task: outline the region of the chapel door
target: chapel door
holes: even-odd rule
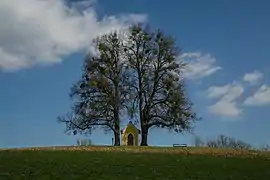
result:
[[[132,134],[130,133],[128,136],[128,140],[127,145],[129,146],[133,146],[134,144],[134,138]]]

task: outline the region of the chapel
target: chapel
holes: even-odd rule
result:
[[[127,146],[138,146],[140,130],[131,122],[133,121],[129,121],[129,122],[123,130],[121,130],[122,138],[122,145]]]

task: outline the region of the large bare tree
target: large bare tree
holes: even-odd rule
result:
[[[137,25],[130,28],[129,36],[124,44],[124,49],[125,55],[131,76],[129,85],[133,89],[138,107],[140,123],[142,135],[141,146],[147,146],[148,144],[147,140],[149,129],[153,127],[167,128],[179,133],[190,130],[192,128],[191,124],[198,119],[195,112],[193,111],[192,104],[188,99],[182,74],[185,65],[179,58],[180,51],[177,47],[174,40],[170,37],[166,36],[159,30],[152,32],[146,26],[146,28],[140,25]]]
[[[120,146],[120,115],[130,105],[129,100],[129,91],[128,86],[125,86],[125,82],[126,76],[124,70],[125,64],[123,58],[121,58],[123,53],[122,51],[123,47],[121,39],[116,32],[113,33],[109,34],[95,40],[97,52],[95,55],[89,55],[86,57],[81,80],[80,80],[72,87],[70,96],[75,100],[73,111],[68,116],[58,117],[59,121],[65,123],[68,131],[91,133],[95,128],[100,127],[104,128],[106,131],[110,131],[114,133],[115,146]]]

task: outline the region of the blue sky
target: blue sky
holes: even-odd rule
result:
[[[68,112],[72,102],[69,98],[70,87],[77,81],[80,76],[85,50],[91,50],[90,40],[97,36],[115,29],[125,28],[129,24],[135,22],[147,22],[154,28],[160,28],[168,34],[174,36],[183,50],[182,59],[190,63],[186,72],[189,96],[203,120],[196,124],[195,133],[205,139],[212,138],[220,134],[226,134],[259,146],[265,144],[270,144],[270,121],[269,117],[270,93],[270,62],[270,26],[269,22],[270,14],[269,8],[270,2],[266,0],[250,1],[238,1],[228,0],[223,2],[212,0],[199,1],[191,0],[187,1],[177,0],[166,1],[156,0],[135,0],[131,1],[119,0],[110,1],[101,0],[89,3],[85,1],[79,5],[74,3],[69,7],[57,0],[40,1],[26,0],[22,3],[15,4],[8,0],[1,0],[0,5],[0,23],[6,25],[0,28],[0,147],[7,147],[66,145],[72,145],[76,143],[77,136],[68,136],[63,133],[64,125],[56,122],[56,117]],[[177,135],[166,130],[152,129],[149,135],[149,145],[170,145],[174,143],[192,143],[192,136],[187,134],[183,135]],[[101,131],[96,131],[90,138],[97,144],[111,144],[111,134],[106,135]],[[78,14],[74,10],[75,6],[85,13]],[[129,119],[123,119],[123,124],[127,123]]]

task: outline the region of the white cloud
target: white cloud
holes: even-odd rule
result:
[[[217,98],[222,97],[222,99],[227,101],[231,101],[241,96],[244,90],[244,88],[239,84],[235,82],[233,82],[233,83],[222,86],[213,86],[209,87],[207,91],[208,91],[208,97],[213,98]]]
[[[251,84],[255,84],[259,82],[263,77],[263,74],[261,72],[254,70],[256,71],[254,71],[250,73],[245,74],[243,78],[243,80]]]
[[[213,86],[209,87],[207,91],[209,99],[210,98],[218,98],[222,96],[228,92],[228,91],[231,86],[229,83],[228,85],[222,86]]]
[[[231,101],[233,102],[221,100],[215,104],[208,107],[209,112],[213,114],[225,117],[237,117],[242,114],[243,110],[239,108],[235,101]]]
[[[210,113],[222,116],[232,117],[236,117],[242,114],[243,110],[239,107],[236,101],[243,93],[244,92],[244,88],[239,84],[235,82],[233,82],[233,83],[222,86],[215,86],[209,87],[207,91],[209,99],[210,98],[219,98],[218,102],[208,107],[208,109]]]
[[[259,106],[270,105],[270,87],[267,85],[262,85],[253,95],[247,98],[246,99],[244,102],[245,105],[254,106]]]
[[[187,66],[184,72],[184,76],[188,79],[197,79],[205,77],[212,75],[217,72],[217,71],[223,69],[220,67],[215,65],[216,59],[209,54],[203,54],[198,52],[195,52],[191,53],[185,53],[179,57],[183,60],[183,61],[187,63]]]
[[[146,15],[139,15],[131,14],[115,16],[108,16],[99,20],[94,9],[90,4],[80,4],[80,9],[87,5],[87,8],[82,12],[80,12],[72,6],[66,6],[62,0],[20,0],[15,2],[11,0],[0,0],[0,7],[0,69],[5,70],[14,70],[31,66],[61,62],[61,57],[71,54],[80,50],[91,49],[91,42],[93,38],[108,32],[124,28],[131,23],[146,21]]]

